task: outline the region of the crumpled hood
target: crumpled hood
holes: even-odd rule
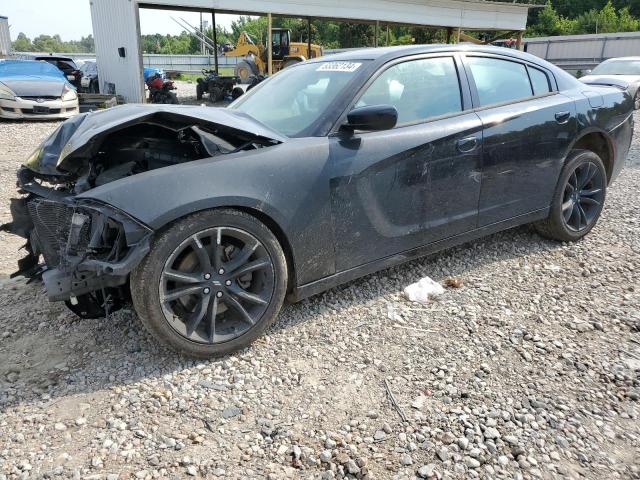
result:
[[[640,76],[632,75],[589,75],[579,78],[583,83],[597,85],[613,85],[622,88],[626,88],[630,85],[640,83]]]
[[[280,143],[286,141],[285,137],[249,116],[243,113],[230,109],[195,106],[131,104],[79,115],[66,121],[52,133],[26,163],[28,168],[40,174],[64,176],[76,171],[83,161],[92,157],[96,154],[103,138],[113,132],[141,122],[149,122],[171,127],[173,123],[177,126],[188,122],[192,125],[216,126],[248,134],[259,140],[272,140]]]
[[[66,82],[62,80],[54,78],[39,78],[27,75],[22,77],[13,77],[10,79],[0,79],[0,82],[7,86],[17,97],[61,97]]]

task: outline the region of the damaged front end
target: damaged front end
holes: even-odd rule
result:
[[[33,153],[18,172],[18,191],[22,196],[11,200],[12,223],[1,225],[0,229],[25,238],[27,255],[18,262],[19,270],[12,276],[23,275],[31,280],[42,278],[50,301],[65,301],[71,310],[82,317],[91,318],[103,316],[131,300],[128,285],[129,275],[148,253],[153,233],[152,229],[124,211],[86,195],[89,190],[97,192],[103,185],[154,170],[233,153],[267,147],[281,142],[277,135],[246,117],[221,109],[208,109],[196,107],[135,106],[131,105],[75,117],[63,123]]]
[[[134,219],[108,205],[94,201],[77,199],[63,187],[50,188],[37,181],[35,173],[23,166],[18,173],[18,187],[23,196],[11,200],[12,223],[3,225],[2,229],[26,239],[25,249],[28,254],[18,262],[19,270],[11,276],[23,275],[31,280],[42,278],[50,301],[65,301],[71,310],[82,317],[89,318],[100,317],[121,307],[129,298],[127,283],[129,274],[147,254],[152,231]]]

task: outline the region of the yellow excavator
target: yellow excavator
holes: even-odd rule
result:
[[[242,32],[239,37],[234,49],[225,52],[225,57],[241,57],[235,67],[234,75],[240,78],[242,83],[249,83],[253,77],[267,74],[268,64],[268,49],[261,45],[257,45],[246,32]],[[294,64],[313,58],[319,57],[323,54],[321,46],[312,43],[309,51],[308,43],[298,42],[291,42],[291,33],[289,29],[272,28],[272,67],[273,73]]]

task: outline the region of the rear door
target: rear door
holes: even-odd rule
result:
[[[576,114],[574,102],[558,92],[553,74],[539,66],[495,55],[467,54],[464,59],[467,72],[469,76],[474,104],[483,125],[483,160],[482,183],[479,205],[479,227],[547,208],[550,204],[559,174],[577,129]]]
[[[333,171],[331,181],[332,217],[336,242],[336,269],[341,271],[476,228],[480,187],[482,124],[471,108],[470,96],[462,65],[455,55],[441,55],[403,59],[385,67],[371,81],[354,103],[355,107],[383,104],[395,106],[399,114],[398,124],[394,129],[380,132],[356,132],[352,135],[340,133],[330,139],[330,152]]]

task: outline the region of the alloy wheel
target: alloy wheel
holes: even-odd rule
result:
[[[182,336],[192,341],[205,344],[215,344],[229,341],[242,335],[256,325],[269,306],[275,289],[275,270],[272,260],[263,244],[248,232],[233,227],[217,227],[200,232],[186,239],[174,250],[165,263],[160,280],[159,295],[163,312],[171,327]]]
[[[597,217],[602,207],[604,199],[604,178],[601,171],[594,162],[586,162],[577,166],[573,172],[569,177],[565,186],[562,207],[562,213],[565,224],[570,230],[578,232],[590,227],[593,222]]]

